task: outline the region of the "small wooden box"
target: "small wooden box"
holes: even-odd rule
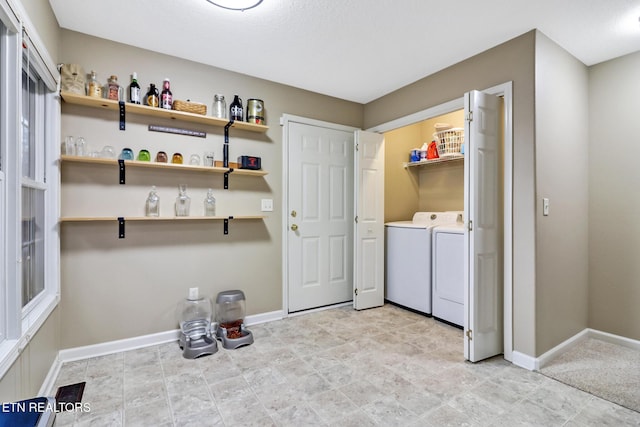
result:
[[[206,115],[207,107],[205,104],[192,102],[188,101],[174,100],[172,105],[172,109],[178,111],[186,112],[203,115]]]
[[[239,167],[238,163],[236,162],[229,162],[228,165],[229,168],[238,169]],[[221,160],[215,160],[214,162],[214,166],[217,167],[223,167],[223,161]]]

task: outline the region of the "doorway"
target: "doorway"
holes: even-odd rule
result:
[[[513,308],[512,304],[513,268],[513,234],[512,207],[513,159],[512,154],[513,150],[512,107],[512,81],[497,86],[485,89],[482,92],[503,98],[502,132],[504,137],[502,154],[503,162],[503,186],[502,190],[503,196],[502,210],[503,224],[503,276],[504,280],[503,291],[503,352],[505,360],[512,361],[513,353]],[[375,127],[367,130],[374,132],[384,133],[460,110],[464,108],[464,99],[463,97],[448,102]],[[389,153],[391,143],[386,146]],[[405,151],[405,158],[409,157]],[[408,219],[405,217],[398,220]]]
[[[288,120],[285,127],[287,146],[285,150],[286,180],[286,252],[287,312],[291,313],[350,301],[353,297],[353,260],[354,210],[353,202],[354,186],[353,172],[354,146],[354,129],[301,118],[297,120]]]
[[[283,209],[283,307],[287,314],[323,308],[349,302],[358,310],[381,306],[384,301],[384,139],[382,135],[331,123],[285,114],[282,119],[283,129],[283,174],[284,192]]]

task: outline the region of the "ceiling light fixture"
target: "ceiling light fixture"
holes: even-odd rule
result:
[[[237,10],[242,11],[253,8],[259,5],[264,0],[206,0],[209,2],[219,7],[230,10]]]

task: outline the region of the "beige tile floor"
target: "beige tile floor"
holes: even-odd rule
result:
[[[256,339],[253,345],[234,350],[220,349],[215,355],[193,360],[184,359],[176,342],[63,364],[52,393],[61,385],[87,381],[83,401],[90,404],[90,412],[58,413],[57,426],[355,426],[640,426],[640,414],[565,385],[542,375],[513,366],[499,357],[475,364],[463,361],[462,331],[431,319],[386,304],[380,308],[357,312],[350,308],[332,309],[251,327]]]

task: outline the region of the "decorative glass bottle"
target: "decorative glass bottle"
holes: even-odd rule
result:
[[[176,199],[175,206],[175,212],[177,217],[184,216],[189,216],[191,198],[186,194],[186,185],[182,184],[179,187],[179,194]]]
[[[87,83],[86,90],[86,94],[91,97],[103,98],[103,86],[98,82],[96,72],[92,70],[90,74],[90,78]]]
[[[170,89],[170,81],[167,77],[163,82],[163,89],[160,95],[160,108],[171,110],[172,108],[173,101],[172,97],[172,93]]]
[[[152,186],[151,190],[148,197],[146,201],[145,212],[146,216],[151,217],[159,217],[159,197],[157,194],[155,186]]]
[[[215,216],[216,212],[216,201],[214,196],[213,195],[213,191],[212,189],[208,189],[206,197],[204,200],[204,216]]]
[[[215,94],[214,99],[212,113],[213,117],[224,119],[228,118],[227,117],[227,111],[226,102],[223,94]]]
[[[105,87],[105,97],[112,100],[121,101],[123,100],[123,91],[118,82],[116,75],[111,75],[109,78]]]
[[[129,88],[129,102],[136,104],[141,104],[141,89],[139,84],[137,81],[137,73],[133,71],[131,82]]]

